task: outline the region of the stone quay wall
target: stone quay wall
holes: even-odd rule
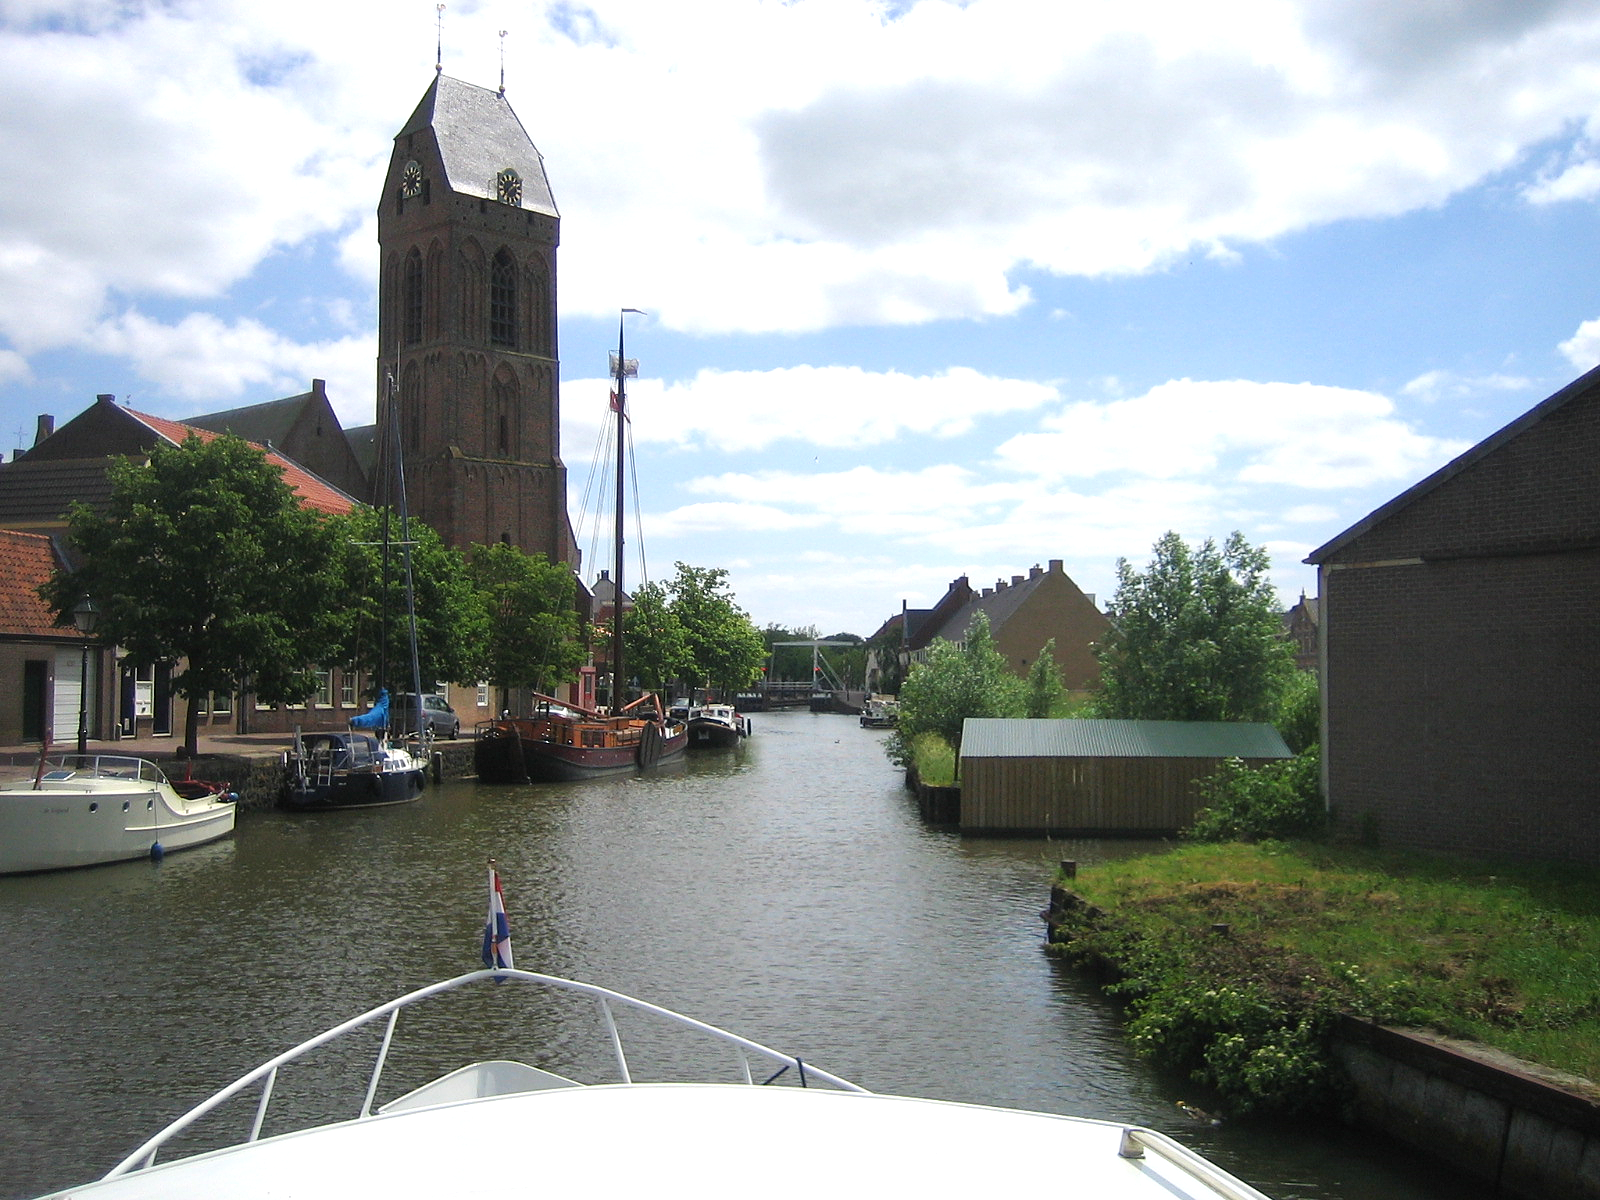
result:
[[[270,809],[276,806],[287,772],[285,750],[255,751],[245,754],[202,754],[191,760],[162,759],[157,762],[169,777],[180,778],[192,773],[193,778],[228,781],[239,798],[236,806],[241,813]],[[473,758],[473,742],[469,739],[434,743],[431,752],[432,766],[430,777],[434,781],[472,776],[475,772]]]

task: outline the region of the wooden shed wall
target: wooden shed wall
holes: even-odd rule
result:
[[[987,757],[962,759],[960,826],[963,833],[1016,833],[1085,836],[1170,836],[1192,822],[1199,808],[1198,783],[1219,769],[1221,758],[1054,758]],[[1252,767],[1276,760],[1244,760]]]

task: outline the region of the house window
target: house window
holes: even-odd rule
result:
[[[316,705],[322,707],[330,707],[332,703],[332,670],[323,669],[316,672],[317,684],[315,699]]]
[[[230,714],[232,710],[232,701],[231,692],[212,693],[211,710],[213,714],[222,715]]]
[[[480,708],[486,708],[489,704],[490,684],[486,681],[479,681],[476,686],[476,705]]]
[[[509,253],[504,248],[495,255],[491,268],[490,295],[490,340],[493,345],[514,348],[516,343],[517,303],[515,265]]]
[[[339,702],[342,707],[352,707],[356,706],[357,674],[354,670],[346,670],[341,673],[340,700]]]

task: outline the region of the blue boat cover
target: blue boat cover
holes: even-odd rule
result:
[[[381,689],[372,707],[368,712],[350,718],[349,724],[352,729],[382,729],[388,727],[389,717],[389,695],[386,689]]]

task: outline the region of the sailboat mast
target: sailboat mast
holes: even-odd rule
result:
[[[616,450],[614,506],[614,606],[612,626],[612,679],[610,695],[610,706],[613,713],[620,712],[623,704],[621,692],[624,662],[623,639],[624,500],[625,474],[624,462],[625,444],[625,380],[627,375],[624,348],[624,319],[619,314],[619,336],[615,367],[616,394],[615,398]]]
[[[629,313],[643,314],[641,309],[624,308],[619,315],[618,349],[612,365],[616,387],[614,401],[616,433],[614,560],[614,599],[611,660],[612,672],[610,707],[613,713],[620,712],[625,700],[621,693],[625,683],[623,641],[624,553],[625,437],[626,402],[625,379],[637,375],[637,362],[626,359],[624,340],[625,315]]]

